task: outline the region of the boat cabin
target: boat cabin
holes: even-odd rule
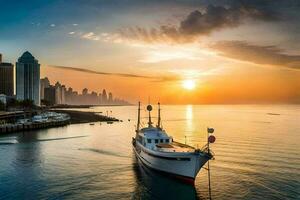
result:
[[[146,148],[149,149],[158,151],[163,152],[194,152],[195,150],[194,148],[188,145],[179,143],[173,141],[173,137],[169,136],[162,128],[161,124],[160,109],[160,105],[158,102],[158,122],[156,126],[154,127],[152,122],[151,119],[151,115],[150,113],[152,109],[152,106],[150,105],[147,106],[147,110],[149,111],[148,123],[148,127],[142,128],[140,130],[140,103],[139,101],[138,118],[137,127],[136,131],[136,135],[135,139],[142,145]]]
[[[157,147],[157,145],[169,145],[173,142],[173,138],[167,135],[165,131],[155,127],[148,127],[140,130],[137,140],[144,146],[147,148],[152,149],[156,149]]]

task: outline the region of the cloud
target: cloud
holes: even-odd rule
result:
[[[69,32],[68,34],[72,35],[76,33],[74,32]]]
[[[77,35],[83,39],[92,40],[96,41],[107,42],[117,43],[126,42],[122,38],[118,33],[108,33],[104,32],[99,34],[97,34],[93,32],[81,32],[77,34]]]
[[[59,69],[75,71],[80,72],[94,74],[112,76],[117,76],[131,78],[142,78],[151,80],[156,82],[173,81],[178,80],[178,78],[174,76],[159,77],[139,75],[134,74],[118,73],[101,72],[87,69],[73,67],[61,66],[51,65],[47,65],[47,67],[55,68]]]
[[[53,27],[57,26],[54,24],[49,25],[52,27]]]
[[[139,62],[146,63],[157,63],[167,61],[178,60],[182,59],[187,60],[202,60],[203,58],[203,52],[197,48],[199,47],[195,45],[193,46],[190,45],[186,47],[172,45],[171,47],[167,45],[153,45],[150,49],[144,53],[144,58],[140,59]]]
[[[257,9],[252,7],[240,6],[235,7],[227,8],[220,6],[215,6],[209,5],[206,10],[206,13],[202,13],[197,10],[190,13],[180,24],[179,31],[184,34],[189,35],[204,35],[209,34],[212,32],[223,28],[240,26],[243,20],[248,18],[267,21],[275,19],[274,16],[267,13],[262,10]]]
[[[221,41],[223,42],[218,42],[210,46],[212,48],[220,52],[220,55],[231,58],[239,60],[246,61],[258,64],[272,65],[291,68],[296,69],[300,69],[300,55],[293,55],[285,54],[282,50],[275,46],[261,46],[250,44],[244,41]]]
[[[86,33],[81,36],[82,38],[92,40],[96,40],[96,41],[100,39],[101,38],[94,33],[92,32],[88,32],[90,33]]]
[[[208,5],[205,12],[203,12],[196,10],[188,14],[186,18],[181,21],[178,26],[166,25],[161,26],[158,28],[154,28],[148,29],[140,27],[130,28],[124,29],[120,31],[121,35],[128,39],[135,40],[141,40],[148,43],[157,42],[185,43],[192,42],[196,41],[200,36],[204,36],[208,35],[217,30],[236,27],[240,25],[247,19],[266,21],[272,21],[280,19],[274,13],[267,9],[263,9],[260,7],[250,6],[239,4],[235,4],[230,7],[220,6]]]

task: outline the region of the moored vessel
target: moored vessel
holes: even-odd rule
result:
[[[140,104],[139,102],[138,115],[138,119],[137,123],[136,134],[132,141],[133,149],[136,156],[141,162],[145,166],[150,168],[167,174],[180,179],[188,183],[193,184],[196,177],[201,168],[205,165],[206,162],[213,158],[213,155],[209,148],[209,141],[214,142],[214,136],[209,136],[207,145],[206,145],[201,149],[197,149],[191,146],[181,143],[174,141],[173,137],[168,135],[166,131],[162,128],[161,123],[160,108],[160,104],[158,104],[158,121],[155,127],[152,122],[151,117],[152,106],[150,105],[147,106],[148,114],[148,125],[142,129],[140,119]],[[213,134],[213,128],[208,128],[208,134]]]

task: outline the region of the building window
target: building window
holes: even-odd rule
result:
[[[157,139],[155,139],[155,143],[158,143],[160,141]]]
[[[165,143],[169,143],[169,139],[164,140],[167,142]]]
[[[150,143],[151,143],[151,139],[147,139],[147,142]]]
[[[160,139],[160,143],[163,143],[163,139]]]

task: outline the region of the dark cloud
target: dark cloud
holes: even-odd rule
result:
[[[147,29],[139,27],[131,28],[121,31],[121,35],[125,36],[127,38],[140,40],[151,43],[152,42],[177,42],[182,43],[195,41],[200,36],[207,35],[214,31],[219,30],[225,28],[229,28],[236,27],[243,23],[247,19],[267,21],[274,21],[279,19],[274,12],[261,6],[257,7],[253,5],[249,6],[236,3],[229,7],[227,6],[220,6],[208,5],[205,12],[203,12],[196,10],[188,14],[186,18],[181,21],[178,27],[169,25],[161,26],[158,28]]]
[[[214,49],[220,52],[222,56],[223,56],[239,60],[246,61],[258,64],[272,65],[276,66],[287,67],[295,69],[300,69],[300,55],[293,55],[285,54],[282,50],[275,46],[261,46],[250,44],[244,41],[222,41],[210,46]]]
[[[154,82],[160,82],[173,81],[178,80],[178,78],[173,76],[157,77],[152,76],[148,76],[132,74],[121,73],[117,73],[101,72],[87,69],[81,68],[72,67],[62,66],[51,65],[47,65],[47,67],[56,68],[66,70],[68,70],[80,72],[94,74],[112,76],[117,76],[131,78],[139,78],[148,79]]]
[[[253,7],[241,6],[235,6],[230,8],[226,8],[221,6],[215,6],[209,5],[206,10],[206,13],[202,13],[197,10],[192,12],[180,23],[179,32],[190,35],[199,35],[208,34],[215,30],[216,30],[228,27],[235,27],[241,24],[244,19],[248,18],[252,19],[268,21],[272,20],[276,20],[276,17],[268,12]]]

